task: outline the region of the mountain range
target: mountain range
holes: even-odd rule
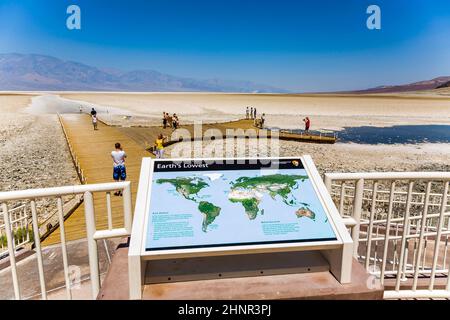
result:
[[[246,81],[238,81],[218,79],[208,79],[204,80],[170,75],[153,70],[141,70],[123,71],[112,69],[103,69],[77,62],[63,60],[50,56],[35,54],[24,54],[13,53],[9,54],[0,54],[0,90],[34,91],[119,91],[160,92],[225,92],[248,93],[289,93],[288,90]],[[400,85],[393,85],[381,86],[364,90],[339,92],[356,94],[405,92],[437,89],[438,88],[445,88],[450,86],[450,75],[429,80]]]
[[[110,69],[103,69],[72,61],[65,61],[51,56],[32,54],[0,54],[0,90],[45,91],[112,91],[185,92],[227,92],[250,93],[287,93],[287,90],[247,81],[238,81],[218,79],[212,79],[202,80],[171,75],[152,70],[144,70],[122,71]]]
[[[444,77],[439,77],[429,80],[422,81],[401,85],[380,86],[378,87],[363,90],[355,91],[350,92],[352,93],[390,93],[407,92],[416,91],[431,90],[436,89],[445,88],[450,86],[450,76],[442,76]]]

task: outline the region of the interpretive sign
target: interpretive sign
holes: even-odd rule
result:
[[[150,192],[150,205],[148,215],[146,237],[146,251],[169,249],[201,248],[227,246],[302,242],[309,241],[327,241],[336,240],[336,236],[328,217],[314,189],[308,174],[300,158],[293,159],[261,160],[244,160],[232,163],[200,161],[192,162],[154,161]]]
[[[351,278],[352,252],[353,242],[310,156],[292,158],[236,159],[187,159],[167,160],[143,158],[129,250],[130,298],[141,298],[142,287],[146,282],[150,283],[231,277],[240,277],[316,270],[325,260],[326,268],[342,283],[349,283]]]

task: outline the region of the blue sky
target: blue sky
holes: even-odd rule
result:
[[[141,69],[152,69],[175,75],[199,78],[217,78],[252,81],[303,92],[359,89],[386,84],[406,83],[450,74],[450,1],[446,0],[327,0],[318,1],[258,0],[107,0],[0,0],[0,52],[38,53],[81,62],[100,67],[110,67],[124,70]],[[382,30],[373,31],[366,29],[366,8],[371,4],[380,5],[382,12]],[[72,4],[80,5],[82,15],[82,30],[71,30],[66,29],[66,7]]]

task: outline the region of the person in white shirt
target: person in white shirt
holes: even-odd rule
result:
[[[125,159],[127,156],[125,152],[121,147],[121,143],[116,143],[115,146],[115,150],[111,152],[111,156],[113,160],[113,179],[117,182],[126,180],[126,174]],[[117,196],[122,196],[122,191],[118,191],[113,194]]]
[[[261,129],[264,128],[265,117],[265,113],[263,113],[260,119],[260,123]]]
[[[96,115],[92,116],[92,121],[94,129],[94,130],[98,130],[97,127],[97,121],[98,121],[96,116],[94,116]]]

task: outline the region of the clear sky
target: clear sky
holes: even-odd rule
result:
[[[450,0],[296,0],[126,0],[0,0],[0,53],[40,53],[97,66],[126,70],[139,69],[152,69],[169,74],[199,78],[216,78],[252,81],[298,91],[328,91],[366,88],[380,85],[406,83],[450,74]],[[382,14],[382,30],[368,30],[366,26],[366,8],[372,4],[380,5]],[[75,3],[81,7],[82,30],[71,30],[66,29],[66,7]]]

